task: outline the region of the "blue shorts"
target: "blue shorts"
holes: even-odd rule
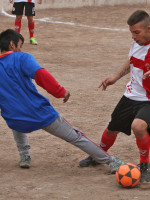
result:
[[[135,101],[125,97],[124,95],[120,100],[113,112],[111,116],[111,120],[108,125],[108,130],[122,132],[128,135],[131,135],[131,127],[133,120],[137,118],[140,119],[144,120],[147,124],[148,126],[148,130],[147,130],[150,134],[150,102],[148,101]]]
[[[25,16],[35,16],[35,4],[34,3],[24,2],[17,2],[19,3],[14,3],[13,6],[12,14],[19,15],[23,15],[24,7],[25,9]]]

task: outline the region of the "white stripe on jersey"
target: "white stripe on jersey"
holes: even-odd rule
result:
[[[129,83],[127,84],[125,93],[124,94],[127,98],[138,101],[150,101],[150,100],[147,95],[147,92],[143,86],[143,75],[145,67],[145,58],[149,52],[148,51],[150,48],[150,44],[143,46],[138,45],[136,42],[133,42],[133,43],[130,50],[129,55],[129,60],[130,58],[132,61],[132,56],[134,61],[135,60],[136,60],[136,66],[134,66],[134,62],[131,61],[130,68],[131,78]],[[150,85],[147,84],[148,88],[150,88]],[[143,67],[142,65],[143,62]]]
[[[148,98],[146,96],[146,91],[143,87],[142,80],[143,74],[143,70],[136,68],[132,65],[130,65],[130,71],[131,75],[130,79],[131,78],[126,87],[126,92],[124,94],[127,98],[138,101],[148,101]]]
[[[14,3],[23,2],[28,2],[30,0],[14,0]],[[31,0],[30,2],[35,3],[35,0]]]

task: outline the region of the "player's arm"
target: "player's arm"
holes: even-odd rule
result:
[[[99,88],[102,87],[102,90],[106,90],[107,86],[114,84],[114,83],[124,76],[130,72],[130,60],[127,60],[120,70],[115,74],[113,76],[109,77],[108,77],[102,81],[102,82],[99,86]]]
[[[13,0],[9,0],[10,3],[13,3]]]
[[[146,71],[148,72],[144,73],[143,78],[144,79],[145,79],[150,77],[150,71]]]
[[[36,71],[35,75],[35,79],[36,83],[44,89],[49,93],[55,97],[58,98],[64,98],[63,101],[66,102],[67,102],[70,96],[70,93],[69,92],[65,90],[65,88],[60,85],[56,80],[47,70],[43,69],[40,69]]]

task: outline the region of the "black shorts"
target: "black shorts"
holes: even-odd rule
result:
[[[12,14],[19,15],[23,15],[24,7],[25,9],[25,16],[35,16],[35,4],[34,3],[24,2],[17,2],[19,3],[14,3],[13,6]]]
[[[150,102],[148,101],[143,101],[145,102],[131,100],[123,96],[120,100],[113,112],[111,116],[111,121],[109,122],[108,129],[112,131],[117,131],[122,132],[128,135],[131,135],[131,126],[134,119],[136,118],[144,120],[147,124],[148,126],[148,130],[147,130],[150,134]]]

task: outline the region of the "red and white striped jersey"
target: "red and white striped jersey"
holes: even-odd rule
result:
[[[23,2],[28,2],[35,3],[35,0],[14,0],[14,3]]]
[[[129,83],[127,84],[125,93],[124,94],[127,98],[138,101],[150,101],[150,78],[144,79],[143,80],[143,75],[146,71],[150,70],[150,43],[147,44],[143,46],[138,45],[134,40],[129,53],[130,65],[130,70],[131,78]]]

